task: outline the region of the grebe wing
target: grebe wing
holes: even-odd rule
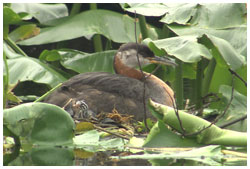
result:
[[[142,119],[143,115],[143,101],[142,103],[143,95],[143,84],[140,80],[130,78],[122,75],[106,73],[107,72],[90,72],[88,73],[80,74],[73,77],[67,81],[58,89],[45,99],[45,102],[54,104],[62,107],[66,104],[69,99],[84,100],[92,111],[99,113],[100,112],[111,112],[113,108],[117,109],[119,113],[125,113],[129,114],[134,115],[136,119]]]

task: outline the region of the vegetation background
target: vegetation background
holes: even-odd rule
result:
[[[170,85],[175,91],[178,109],[184,109],[206,119],[210,119],[223,113],[231,102],[226,114],[215,124],[219,126],[236,119],[247,116],[247,87],[246,83],[247,75],[247,5],[242,3],[226,3],[217,4],[213,3],[185,4],[98,4],[23,4],[14,3],[12,4],[4,4],[3,11],[3,38],[3,58],[4,62],[3,85],[4,89],[3,98],[4,109],[12,107],[21,103],[32,102],[60,83],[79,73],[102,71],[114,73],[113,66],[113,56],[122,43],[135,42],[135,29],[139,43],[147,44],[157,56],[167,56],[175,60],[178,65],[177,68],[162,66],[154,73]],[[247,122],[244,120],[226,128],[246,133]],[[142,69],[151,73],[157,65],[150,65]],[[135,10],[137,14],[136,29],[134,24]],[[230,101],[232,96],[232,88],[234,92],[232,102]],[[235,77],[236,72],[241,78]],[[72,127],[70,121],[68,126]]]

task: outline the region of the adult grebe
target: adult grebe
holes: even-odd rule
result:
[[[141,66],[153,63],[157,63],[169,65],[177,65],[173,62],[163,58],[154,56],[154,53],[145,45],[133,43],[128,43],[121,46],[115,55],[113,64],[116,74],[114,74],[103,72],[92,72],[80,74],[73,77],[62,84],[62,86],[45,99],[45,102],[54,104],[63,107],[72,98],[75,102],[82,101],[83,105],[94,113],[107,112],[111,112],[115,108],[119,113],[124,114],[133,115],[136,120],[143,120],[143,95],[144,87],[143,76],[140,70],[135,69],[138,67],[137,50]],[[144,73],[147,77],[145,83],[145,98],[147,103],[149,98],[156,102],[167,105],[172,107],[174,99],[174,91],[164,82],[155,76],[145,72]],[[147,114],[150,116],[149,110],[146,110]]]

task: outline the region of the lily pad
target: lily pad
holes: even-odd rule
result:
[[[146,153],[142,155],[134,155],[119,157],[114,157],[112,158],[127,159],[145,159],[150,160],[154,165],[155,161],[153,160],[166,160],[167,164],[168,163],[167,159],[183,159],[192,160],[200,162],[204,164],[213,166],[222,165],[223,158],[226,156],[221,153],[221,148],[222,147],[218,146],[211,145],[209,146],[198,148],[193,149],[193,150],[175,153],[153,153],[155,154],[150,153]]]
[[[96,131],[97,130],[91,130],[83,134],[79,135],[74,138],[74,147],[76,148],[80,148],[90,152],[94,152],[108,150],[114,149],[117,150],[123,150],[125,143],[127,142],[120,138],[106,139],[101,139],[101,133]]]
[[[73,142],[74,130],[75,126],[74,122],[68,113],[61,108],[57,106],[49,104],[43,103],[27,103],[9,109],[5,109],[3,115],[3,124],[13,133],[17,136],[21,137],[28,141],[29,143],[39,145],[60,145],[69,144]]]

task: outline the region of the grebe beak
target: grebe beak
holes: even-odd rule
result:
[[[161,57],[156,56],[152,57],[147,57],[147,58],[150,62],[151,63],[161,64],[166,65],[174,66],[178,66],[178,64],[177,64],[173,61],[165,57]]]

